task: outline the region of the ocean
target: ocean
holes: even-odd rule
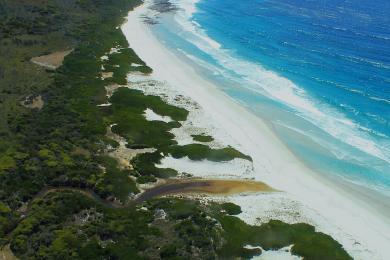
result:
[[[390,1],[336,0],[239,0],[171,0],[178,10],[159,15],[158,23],[152,27],[154,34],[169,48],[192,65],[205,77],[217,83],[218,87],[237,102],[264,120],[293,153],[309,167],[325,177],[336,178],[390,196]]]

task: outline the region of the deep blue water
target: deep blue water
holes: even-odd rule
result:
[[[329,175],[341,177],[350,181],[390,194],[390,1],[371,0],[320,0],[202,0],[196,3],[191,0],[173,0],[182,9],[175,16],[165,17],[160,25],[156,26],[156,34],[172,48],[181,52],[201,67],[206,76],[219,81],[222,89],[232,97],[271,124],[277,133],[293,152],[311,167]],[[188,13],[195,4],[196,8],[195,13]]]
[[[390,1],[372,1],[362,0],[340,1],[330,0],[322,1],[288,0],[279,1],[275,0],[262,1],[244,0],[237,1],[229,0],[208,0],[198,3],[199,12],[195,18],[212,38],[223,44],[225,48],[234,49],[240,55],[246,59],[259,62],[266,67],[290,79],[307,90],[317,98],[337,108],[363,126],[389,137],[390,130]]]

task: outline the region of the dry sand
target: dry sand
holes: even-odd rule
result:
[[[40,66],[42,66],[48,69],[54,70],[61,66],[65,57],[70,54],[73,50],[67,50],[65,51],[61,51],[55,52],[50,54],[32,58],[31,61],[32,62]]]

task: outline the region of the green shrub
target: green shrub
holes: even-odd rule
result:
[[[252,159],[248,156],[243,154],[235,149],[231,147],[224,148],[220,149],[213,149],[206,145],[200,144],[190,144],[182,146],[175,145],[168,147],[163,151],[170,154],[175,158],[182,158],[188,156],[192,160],[201,160],[205,159],[218,162],[224,161],[228,161],[232,160],[236,158],[240,158],[248,160]]]
[[[215,139],[211,136],[207,135],[191,135],[195,141],[202,142],[210,142],[214,140]]]
[[[223,209],[228,213],[226,214],[233,215],[237,215],[241,213],[242,211],[241,212],[241,207],[233,203],[224,203],[222,204],[221,205],[222,209]]]

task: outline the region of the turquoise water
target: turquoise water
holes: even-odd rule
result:
[[[180,9],[174,14],[161,15],[159,24],[153,26],[154,33],[169,47],[187,59],[206,77],[218,82],[219,87],[238,102],[266,121],[293,152],[309,166],[325,175],[343,179],[390,195],[390,26],[390,1],[345,1],[327,0],[319,1],[297,0],[200,0],[173,0]]]

